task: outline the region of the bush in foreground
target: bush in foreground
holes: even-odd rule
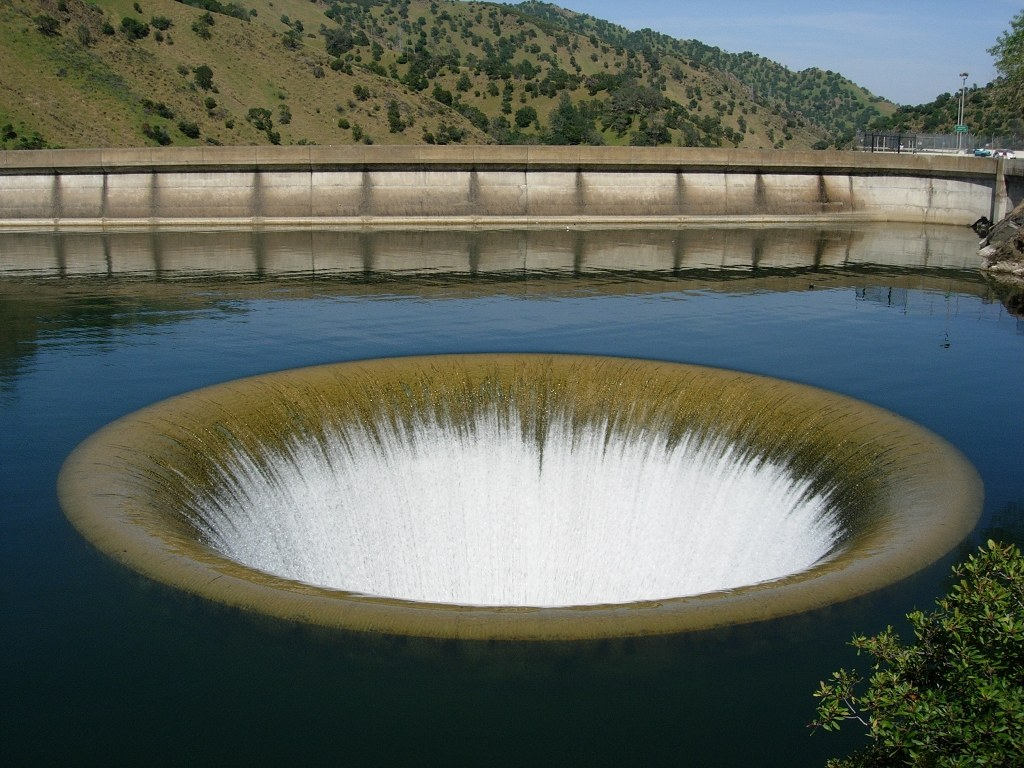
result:
[[[841,669],[815,691],[818,718],[811,727],[832,731],[851,720],[865,727],[870,743],[846,759],[829,761],[831,768],[874,768],[884,766],[968,766],[1005,767],[1024,765],[1024,558],[1017,547],[990,542],[952,571],[958,580],[932,613],[914,612],[908,615],[916,640],[905,647],[892,627],[873,637],[857,636],[851,645],[874,658],[866,689],[859,693],[864,680],[856,673]]]

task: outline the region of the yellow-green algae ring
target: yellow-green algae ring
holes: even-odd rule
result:
[[[411,357],[334,364],[272,373],[213,386],[157,403],[108,425],[82,443],[66,461],[59,478],[59,498],[69,520],[97,549],[152,579],[220,603],[288,621],[361,632],[464,639],[555,640],[678,633],[786,616],[856,597],[903,579],[943,556],[973,528],[981,509],[982,487],[976,471],[954,447],[922,427],[882,409],[828,391],[771,378],[699,366],[621,358],[518,354]],[[237,563],[210,548],[183,510],[190,496],[217,482],[220,458],[244,450],[256,460],[285,449],[290,439],[324,440],[328,431],[356,423],[407,423],[426,411],[459,421],[494,408],[530,413],[522,428],[535,429],[554,413],[568,413],[574,422],[599,424],[630,436],[658,428],[675,437],[706,434],[735,442],[743,451],[780,460],[815,485],[830,486],[842,534],[834,552],[810,569],[768,582],[691,596],[616,604],[556,607],[488,607],[420,602],[326,588],[275,576]]]

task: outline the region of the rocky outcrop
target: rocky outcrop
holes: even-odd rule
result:
[[[983,260],[983,268],[994,276],[1005,277],[1015,280],[1024,281],[1024,203],[1022,203],[1003,219],[992,227],[982,241],[979,253]]]

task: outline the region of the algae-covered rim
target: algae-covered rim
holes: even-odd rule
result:
[[[270,373],[216,385],[174,397],[125,416],[96,432],[74,450],[61,469],[57,489],[68,519],[91,544],[111,558],[152,579],[206,599],[281,620],[359,632],[461,639],[556,640],[678,633],[760,621],[795,614],[862,595],[901,580],[941,558],[970,532],[981,513],[982,487],[977,472],[957,449],[926,429],[888,411],[826,390],[753,374],[678,363],[575,355],[488,354],[424,356],[337,363]],[[667,409],[686,427],[743,430],[743,439],[797,453],[796,462],[817,468],[822,451],[835,455],[826,471],[850,476],[849,507],[843,514],[844,542],[832,556],[806,571],[769,582],[700,595],[630,603],[547,608],[470,606],[414,602],[319,587],[267,574],[232,561],[205,545],[160,490],[183,472],[202,474],[211,454],[223,448],[224,425],[243,425],[254,409],[279,421],[283,430],[315,430],[326,412],[342,420],[400,396],[402,408],[422,406],[423,392],[436,393],[469,410],[485,392],[517,393],[542,391],[542,408],[569,396],[584,411],[627,405],[632,418],[643,418],[648,408]],[[410,397],[410,381],[428,383]],[[239,427],[230,440],[248,439]],[[143,481],[157,472],[159,482]]]

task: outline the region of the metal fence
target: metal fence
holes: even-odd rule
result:
[[[1024,151],[1024,136],[993,136],[968,133],[934,134],[915,134],[868,132],[861,132],[857,138],[857,149],[870,152],[880,152],[913,153],[918,152],[954,154],[958,152],[972,152],[977,149]]]

